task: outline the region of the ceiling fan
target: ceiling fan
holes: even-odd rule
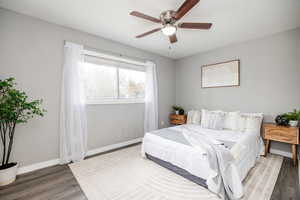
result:
[[[180,19],[196,5],[200,0],[186,0],[177,11],[169,10],[162,12],[159,19],[142,13],[137,11],[131,11],[130,15],[141,18],[151,21],[155,23],[160,23],[164,26],[161,28],[157,28],[152,30],[136,36],[136,38],[140,38],[156,32],[161,30],[164,35],[168,36],[171,43],[173,43],[177,42],[177,39],[176,34],[177,28],[196,29],[210,29],[212,25],[212,23],[190,23],[192,22],[184,23],[186,22],[181,23],[177,23]]]

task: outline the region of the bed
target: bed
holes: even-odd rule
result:
[[[244,132],[225,130],[214,130],[201,128],[200,125],[182,125],[177,127],[166,128],[146,133],[143,140],[142,149],[142,154],[155,162],[196,183],[207,188],[206,181],[211,172],[211,170],[208,164],[207,156],[205,152],[201,152],[201,153],[191,146],[182,133],[184,129],[191,129],[199,131],[221,142],[224,146],[230,150],[235,159],[234,163],[237,167],[239,176],[242,182],[249,171],[255,164],[262,152],[263,148],[263,143],[259,132]]]

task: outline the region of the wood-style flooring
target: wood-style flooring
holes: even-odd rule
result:
[[[67,165],[59,165],[57,166],[50,167],[33,172],[18,176],[16,182],[7,186],[0,187],[0,200],[87,200],[78,183]]]
[[[293,166],[293,162],[292,159],[286,158],[285,158],[282,165],[280,172],[270,200],[300,200],[300,191],[299,180],[299,176],[298,171],[299,173],[298,167]]]
[[[43,169],[33,172],[18,176],[17,181],[7,186],[0,187],[0,200],[87,200],[87,199],[71,171],[67,165],[60,165]],[[293,167],[291,159],[285,158],[277,181],[272,195],[271,200],[300,200],[299,191],[299,186],[298,167]]]

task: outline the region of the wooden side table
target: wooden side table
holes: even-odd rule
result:
[[[174,125],[179,125],[186,124],[187,116],[185,115],[181,115],[171,114],[170,117],[170,123]]]
[[[292,154],[294,166],[295,165],[297,164],[297,146],[299,143],[299,127],[292,127],[278,126],[275,124],[269,123],[265,123],[263,126],[264,134],[263,136],[266,141],[265,148],[265,157],[269,151],[270,145],[270,141],[274,141],[286,143],[291,144]]]

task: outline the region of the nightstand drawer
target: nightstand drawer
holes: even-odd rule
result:
[[[289,143],[294,144],[299,144],[298,137],[298,128],[294,127],[288,127],[269,125],[265,125],[264,128],[264,138],[267,139],[272,140]]]
[[[297,138],[298,139],[296,135],[292,136],[293,135],[286,134],[286,132],[279,131],[274,130],[274,131],[265,132],[265,136],[264,138],[266,139],[282,142],[294,144],[298,144]]]
[[[265,129],[265,133],[272,134],[273,134],[273,133],[277,135],[279,134],[285,136],[292,136],[296,137],[298,133],[298,129],[294,127],[281,127],[283,126],[275,127],[270,127],[266,126]]]
[[[170,117],[170,123],[174,125],[181,125],[186,123],[187,116],[185,115],[179,115],[171,114]]]
[[[187,123],[183,120],[178,120],[174,119],[176,120],[171,120],[171,124],[177,125],[181,125]]]
[[[186,116],[184,115],[177,115],[173,114],[175,115],[170,115],[170,119],[173,120],[185,120],[186,118]]]

